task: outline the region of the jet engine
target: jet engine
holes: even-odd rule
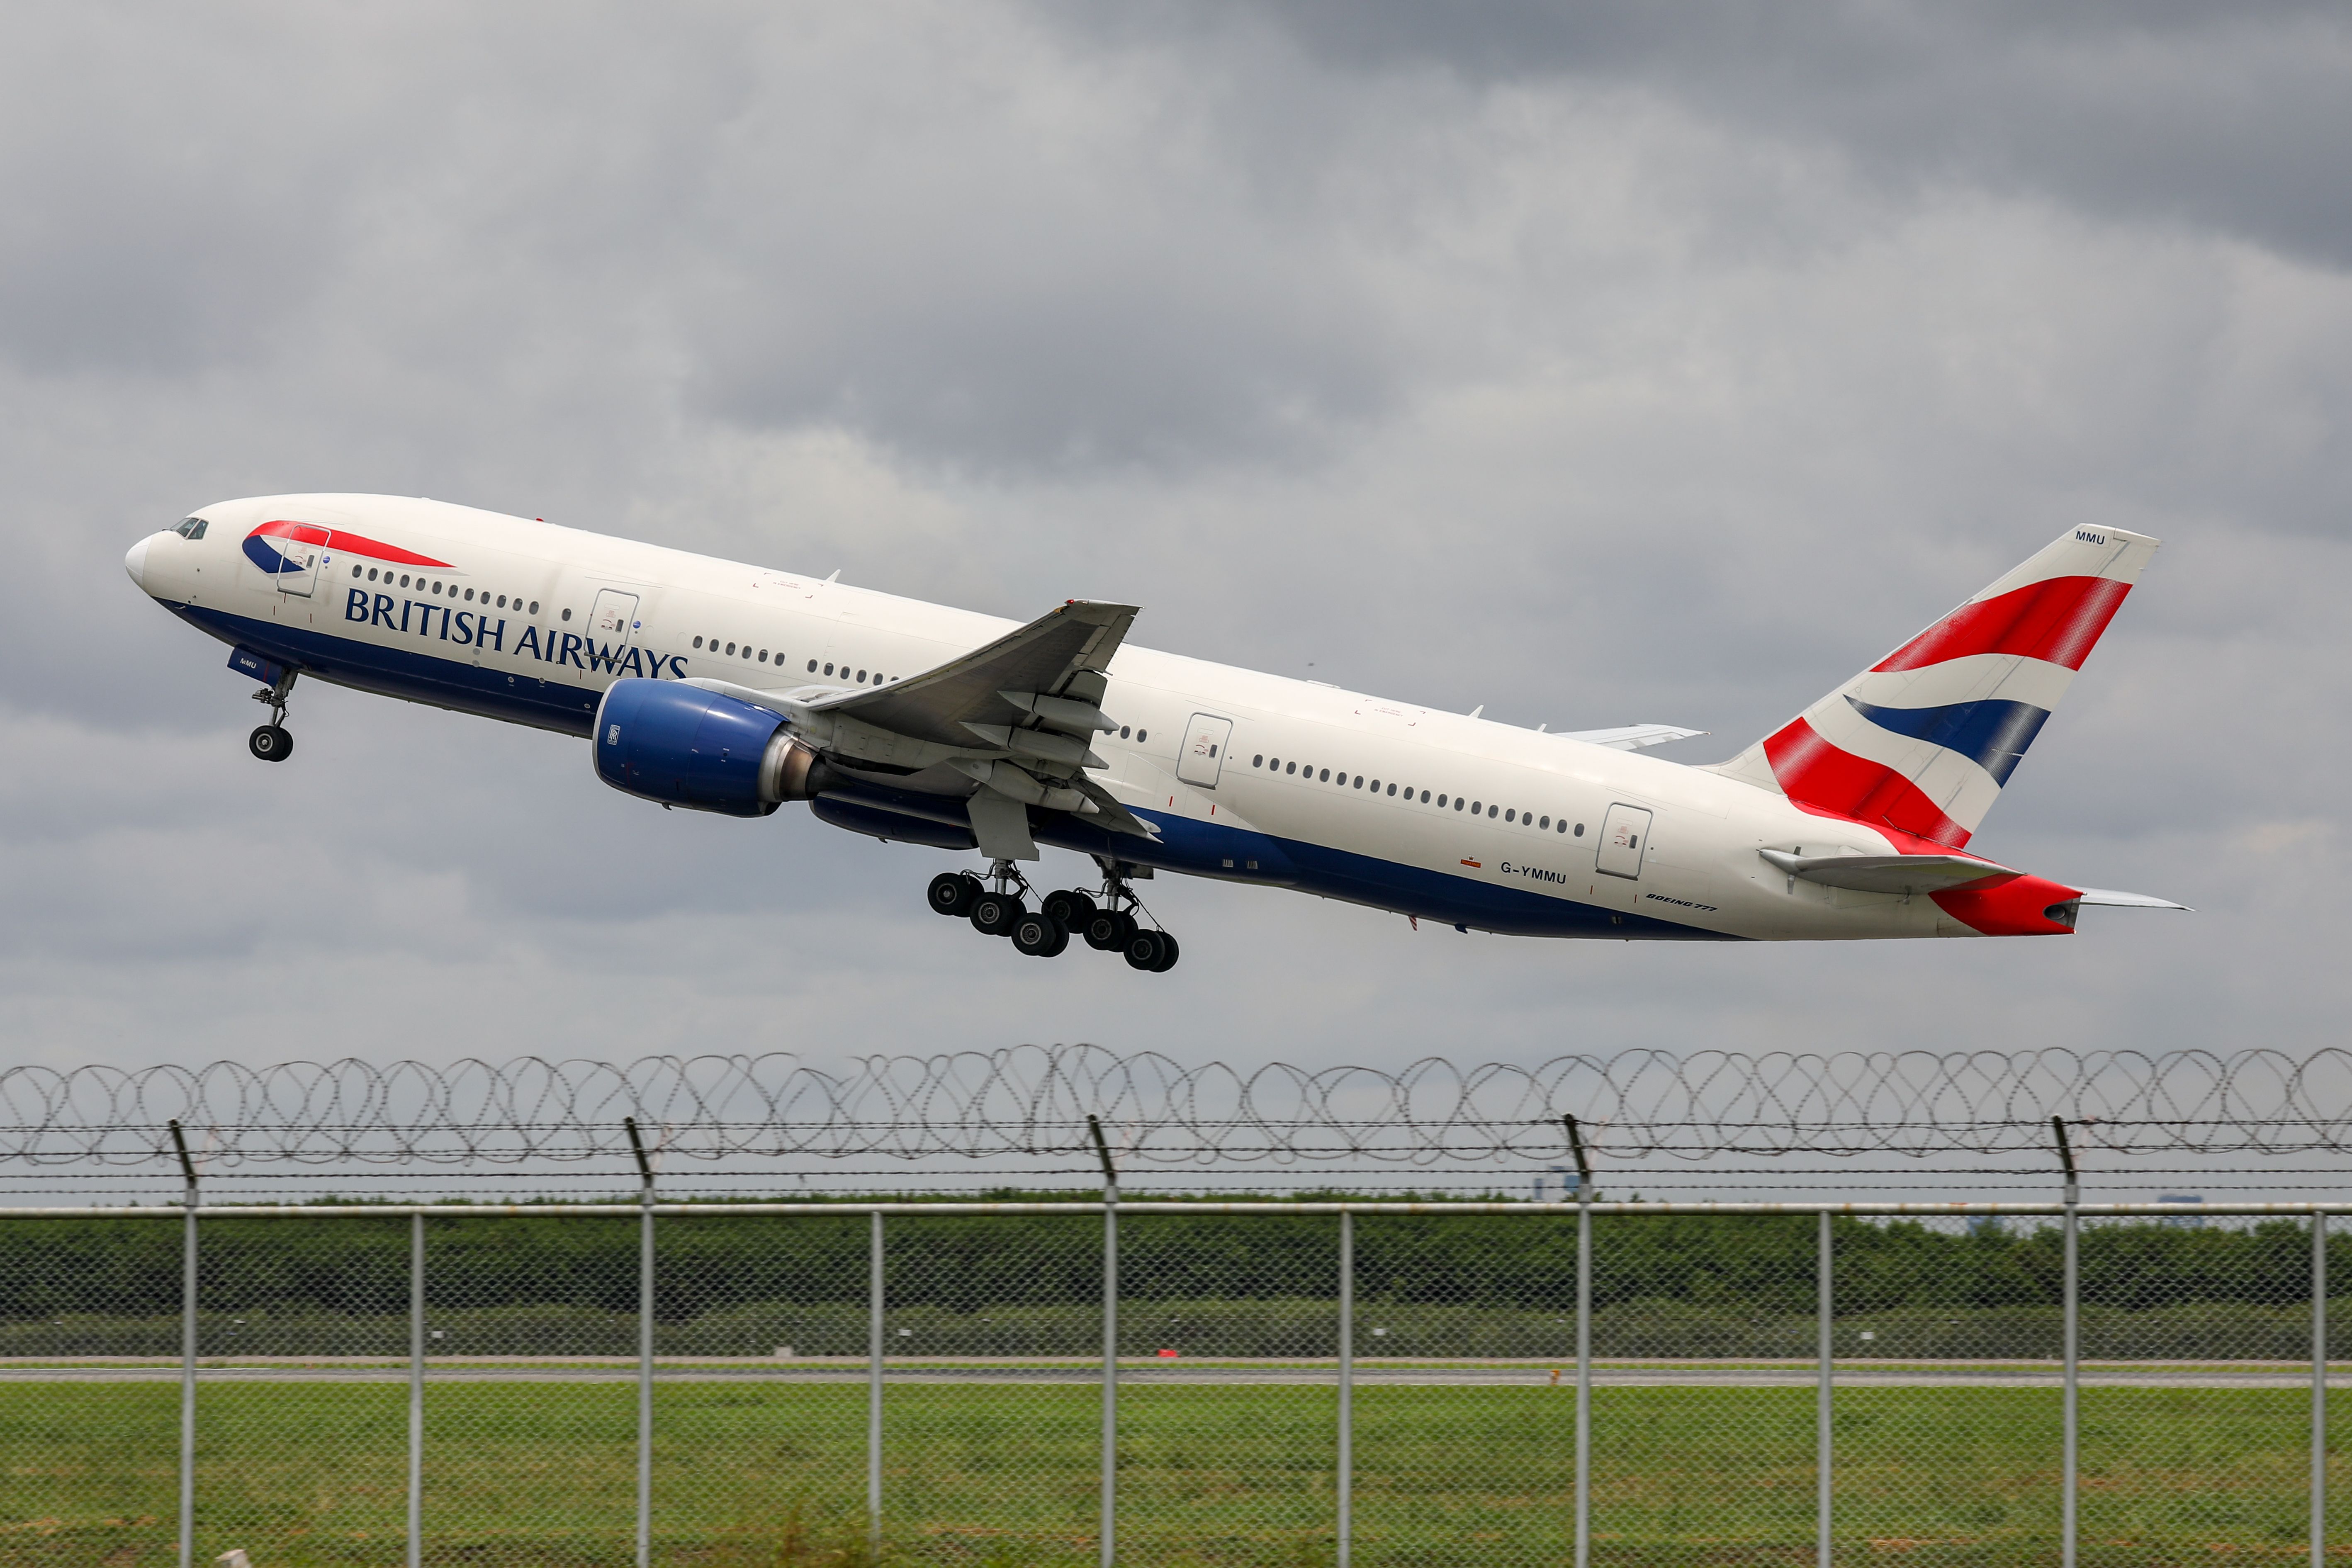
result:
[[[669,805],[748,817],[769,816],[782,801],[813,799],[832,783],[832,770],[815,752],[789,735],[781,714],[679,682],[626,678],[610,687],[598,708],[593,741],[596,773],[607,784],[631,795]]]

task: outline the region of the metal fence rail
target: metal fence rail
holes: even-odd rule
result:
[[[1903,1547],[1975,1563],[2114,1563],[2233,1550],[2323,1562],[2352,1539],[2330,1516],[2328,1205],[1736,1205],[1602,1202],[1531,1203],[1120,1202],[1107,1158],[1099,1203],[661,1204],[648,1166],[636,1205],[223,1206],[152,1209],[0,1210],[0,1286],[33,1303],[65,1263],[47,1238],[95,1220],[124,1235],[178,1221],[177,1300],[158,1282],[80,1281],[75,1311],[0,1311],[0,1558],[26,1564],[201,1560],[243,1546],[259,1568],[299,1564],[850,1562],[1499,1563],[1850,1561]],[[2259,1281],[2179,1276],[2231,1237],[2283,1260]],[[1937,1271],[1973,1256],[1972,1296],[1940,1297]],[[1705,1221],[1706,1248],[1665,1244]]]

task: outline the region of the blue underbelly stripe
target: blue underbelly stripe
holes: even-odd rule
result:
[[[581,736],[589,734],[601,691],[528,674],[531,660],[513,670],[374,644],[196,605],[167,604],[166,607],[217,639],[300,668],[305,675],[371,692]]]

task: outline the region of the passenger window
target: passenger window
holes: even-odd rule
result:
[[[1253,759],[1253,768],[1259,768],[1263,766],[1265,760],[1263,754],[1255,754]]]
[[[561,619],[566,623],[572,618],[572,611],[568,607],[561,611]]]
[[[373,582],[378,580],[378,571],[374,568],[369,568],[366,574],[369,581]]]
[[[702,649],[704,638],[698,635],[692,640],[692,647],[697,650]]]
[[[1583,834],[1585,830],[1584,824],[1579,823],[1575,825],[1573,831],[1573,836],[1580,837]]]
[[[1539,829],[1548,831],[1551,825],[1550,819],[1547,815],[1540,819]]]
[[[1138,742],[1141,743],[1148,741],[1148,730],[1138,729],[1136,739]]]
[[[826,662],[824,668],[824,672],[827,677],[832,676],[835,672],[834,665],[830,662]]]
[[[1131,730],[1129,726],[1122,725],[1118,732],[1121,739],[1126,740],[1130,738]]]
[[[1509,822],[1516,823],[1517,819],[1516,808],[1506,814],[1506,820]]]
[[[430,591],[433,595],[437,596],[442,593],[443,585],[439,581],[435,581],[431,585]]]
[[[867,676],[867,672],[863,669],[859,669],[856,674],[856,680],[859,683],[864,683],[866,679]]]
[[[358,564],[354,564],[352,569],[352,575],[355,580],[361,577],[362,571],[362,567]]]
[[[1447,795],[1444,794],[1440,794],[1437,797],[1436,804],[1440,808],[1444,808],[1446,805],[1448,799]]]
[[[766,663],[768,659],[768,652],[764,648],[759,651],[757,658],[757,662]]]
[[[1499,808],[1495,806],[1490,805],[1487,809],[1487,816],[1491,818],[1496,816]]]
[[[814,673],[817,671],[818,666],[816,659],[810,659],[807,664],[807,672]]]
[[[1330,776],[1330,771],[1327,768],[1322,770],[1319,774],[1319,782],[1329,782]]]
[[[1391,796],[1397,795],[1398,790],[1397,786],[1392,783],[1387,787],[1387,794]]]
[[[404,589],[410,587],[410,579],[408,574],[403,574],[400,578],[399,585]]]
[[[473,602],[475,595],[475,591],[469,587],[464,590],[463,595],[465,602]]]
[[[1568,821],[1564,818],[1559,821],[1556,831],[1564,835],[1568,828]]]
[[[527,613],[534,616],[540,612],[540,603],[536,601],[531,601],[529,605]]]
[[[1296,774],[1297,768],[1297,764],[1294,762],[1286,764],[1285,770],[1286,773]]]
[[[496,607],[503,609],[508,607],[508,595],[500,595],[497,596]]]
[[[1364,775],[1355,775],[1352,785],[1355,789],[1361,790],[1365,783]]]
[[[1429,804],[1431,797],[1430,791],[1422,790],[1419,796],[1420,802],[1423,804]],[[1440,802],[1442,805],[1442,796]]]

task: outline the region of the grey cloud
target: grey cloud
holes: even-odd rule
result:
[[[1080,34],[1128,47],[1175,41],[1209,51],[1274,35],[1329,68],[1374,74],[1440,70],[1481,85],[1563,81],[1662,94],[1703,115],[1836,148],[1859,166],[1907,187],[1955,181],[2047,195],[2099,210],[2218,228],[2338,265],[2352,259],[2352,176],[2339,153],[2352,126],[2352,24],[2340,7],[2307,0],[2227,7],[2168,5],[1770,5],[1736,0],[1704,5],[1370,3],[1326,0],[1275,5],[1049,5],[1048,12]]]
[[[2305,135],[2333,34],[2300,13],[2232,12],[2225,22],[1873,9],[1784,33],[1589,8],[1567,44],[1460,12],[1409,37],[1404,7],[1106,29],[1066,12],[912,5],[793,10],[158,13],[126,29],[96,6],[51,12],[1,64],[0,466],[11,657],[0,740],[0,1024],[20,1055],[138,1058],[781,1048],[847,1051],[1080,1037],[1200,1057],[1206,1016],[1226,1053],[1323,1061],[1647,1045],[1957,1049],[2058,1027],[2085,1047],[2320,1033],[2343,1006],[2342,709],[2352,289],[2278,223],[2298,151],[2230,217],[2212,171],[2166,151],[2204,133],[2222,162]],[[1143,603],[1139,642],[1534,725],[1664,720],[1715,730],[1682,758],[1727,754],[2076,521],[2145,528],[2168,543],[1988,825],[1981,848],[2053,875],[2186,897],[2197,918],[2107,917],[2068,942],[1690,952],[1476,939],[1296,896],[1160,879],[1148,892],[1188,953],[1154,990],[1085,953],[1043,966],[938,921],[919,892],[943,856],[850,837],[791,809],[758,825],[661,813],[596,784],[577,743],[312,686],[297,692],[295,759],[264,769],[241,749],[257,712],[219,649],[139,599],[119,564],[131,539],[208,499],[310,488],[428,493],[1023,616],[1077,593]],[[2139,195],[2116,181],[2145,83],[2185,68],[2174,128],[2148,132]]]

